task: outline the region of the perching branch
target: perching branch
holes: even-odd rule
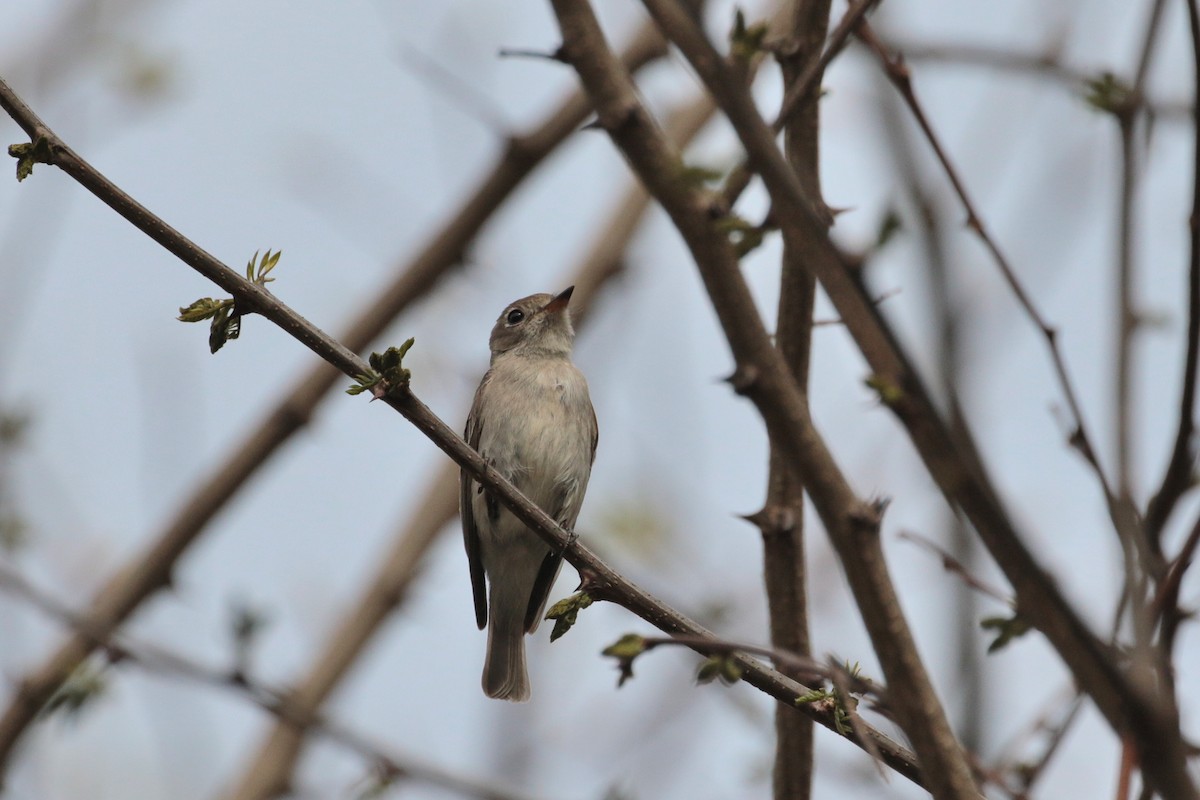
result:
[[[254,433],[238,445],[192,492],[149,546],[112,575],[91,605],[94,622],[117,627],[152,594],[169,585],[176,563],[220,511],[289,438],[306,426],[341,374],[321,360],[297,381],[279,392],[280,400],[253,428]],[[454,216],[447,221],[412,260],[396,270],[398,277],[372,294],[372,300],[344,331],[341,340],[350,351],[361,352],[403,311],[432,288],[442,276],[461,261],[468,247],[491,217],[537,167],[585,122],[592,109],[582,92],[576,92],[527,133],[510,138],[500,157]],[[0,784],[10,752],[39,709],[91,650],[87,642],[74,635],[21,681],[22,688],[0,718]],[[665,42],[650,23],[640,29],[622,55],[623,63],[634,72],[665,53]],[[0,103],[34,139],[44,126],[9,89],[0,94]],[[144,223],[155,227],[153,218]]]
[[[120,190],[64,144],[1,80],[0,103],[34,138],[46,140],[53,164],[63,170],[114,210],[205,277],[222,287],[249,309],[272,322],[343,373],[355,379],[372,373],[367,362],[327,335],[261,287],[255,285],[202,250]],[[607,566],[524,496],[440,419],[403,383],[378,386],[378,398],[401,414],[548,544],[564,553],[565,559],[581,573],[585,588],[593,598],[615,602],[666,633],[711,636],[709,632],[641,589]],[[791,704],[806,688],[756,661],[746,658],[744,680],[774,698]],[[869,728],[872,746],[892,769],[919,784],[925,785],[914,755],[878,731]],[[838,731],[836,718],[817,709],[801,709],[830,730]],[[841,735],[864,749],[868,747],[852,732]],[[23,685],[24,703],[31,701]]]

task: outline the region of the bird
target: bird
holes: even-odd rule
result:
[[[476,391],[463,437],[489,464],[562,527],[573,532],[587,488],[598,443],[598,428],[585,377],[571,360],[574,336],[569,307],[573,286],[558,294],[539,293],[514,301],[499,315],[490,335],[491,364]],[[460,473],[460,510],[478,628],[487,628],[487,647],[481,683],[486,696],[516,702],[528,701],[531,693],[525,654],[525,635],[537,629],[562,562],[562,551],[553,549],[464,470]]]

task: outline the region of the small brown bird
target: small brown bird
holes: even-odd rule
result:
[[[490,334],[491,366],[476,392],[464,435],[467,442],[526,496],[564,527],[573,530],[587,488],[598,439],[598,428],[585,377],[570,360],[574,335],[568,305],[574,286],[557,295],[537,294],[515,301],[502,312]],[[555,552],[464,471],[460,478],[460,509],[472,583],[477,624],[488,629],[487,653],[481,683],[487,696],[519,702],[531,697],[523,636],[535,630],[543,615],[550,590],[561,566],[561,553]]]

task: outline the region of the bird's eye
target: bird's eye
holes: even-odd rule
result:
[[[510,325],[515,325],[523,321],[525,318],[524,312],[519,309],[514,309],[509,311],[506,317],[507,323]]]

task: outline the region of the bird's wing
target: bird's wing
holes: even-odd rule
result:
[[[591,462],[594,466],[595,457],[598,444],[598,424],[594,408],[589,401],[588,406],[591,417]]]
[[[488,614],[485,573],[481,554],[479,533],[473,510],[472,494],[477,484],[466,471],[462,470],[460,474],[460,512],[473,592],[476,619],[478,627],[482,629],[486,626]],[[490,371],[482,381],[476,394],[464,433],[464,438],[469,446],[478,451],[482,425],[477,416],[481,398],[490,376]]]

